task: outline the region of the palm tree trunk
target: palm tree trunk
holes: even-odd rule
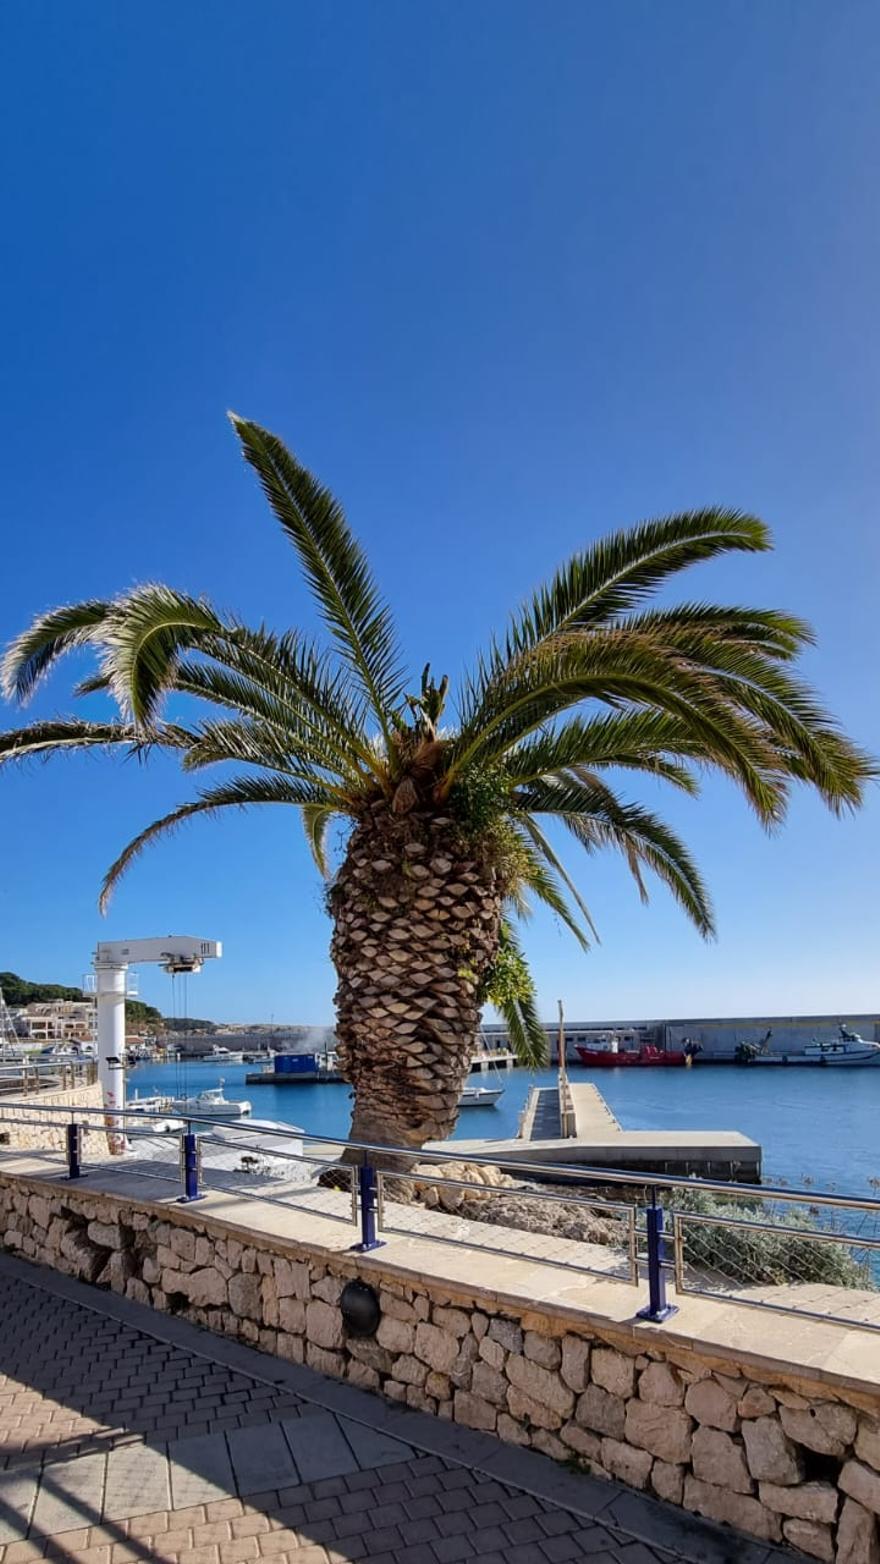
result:
[[[479,987],[497,951],[502,897],[499,873],[448,818],[418,811],[400,817],[380,803],[357,826],[329,896],[334,929],[331,949],[339,980],[336,996],[338,1053],[344,1077],[355,1087],[351,1139],[418,1149],[428,1140],[447,1138],[456,1124],[460,1091],[467,1076],[480,1022]]]

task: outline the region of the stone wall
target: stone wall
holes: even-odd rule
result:
[[[548,1311],[494,1307],[483,1297],[383,1269],[382,1254],[334,1253],[226,1225],[203,1211],[129,1202],[72,1186],[0,1177],[0,1230],[5,1249],[273,1353],[407,1404],[623,1482],[773,1543],[788,1543],[813,1557],[839,1564],[880,1564],[880,1395],[875,1388],[809,1378],[808,1370],[746,1368],[734,1355],[680,1346],[657,1327],[638,1336],[624,1325],[585,1322],[582,1328]],[[338,1303],[343,1288],[356,1275],[376,1288],[382,1314],[375,1336],[365,1339],[347,1334]],[[760,1314],[755,1311],[753,1340],[760,1342]]]
[[[100,1084],[96,1083],[54,1091],[43,1091],[18,1100],[4,1096],[0,1101],[0,1140],[4,1145],[26,1150],[64,1150],[66,1145],[65,1130],[63,1124],[51,1125],[44,1123],[44,1118],[64,1119],[64,1109],[72,1107],[89,1108],[101,1108],[102,1094]],[[47,1110],[56,1109],[55,1113],[38,1113],[32,1110],[37,1107]]]

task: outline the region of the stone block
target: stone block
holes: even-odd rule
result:
[[[95,1221],[88,1223],[87,1234],[91,1242],[101,1247],[115,1249],[121,1246],[121,1237],[118,1224]]]
[[[625,1436],[627,1442],[648,1450],[657,1457],[671,1464],[687,1463],[690,1458],[693,1423],[687,1413],[680,1409],[657,1406],[632,1398],[626,1407]]]
[[[859,1420],[858,1429],[855,1442],[855,1455],[862,1461],[876,1470],[880,1470],[880,1421],[872,1417],[862,1416]]]
[[[676,1407],[682,1406],[685,1393],[683,1385],[673,1368],[662,1362],[649,1363],[639,1377],[638,1390],[639,1397],[644,1401],[657,1405]]]
[[[763,1417],[743,1422],[742,1435],[745,1444],[749,1469],[752,1476],[758,1479],[785,1486],[799,1483],[803,1478],[802,1460],[797,1448],[787,1436],[777,1417]]]
[[[639,1489],[646,1489],[654,1458],[648,1451],[635,1448],[625,1443],[607,1437],[602,1439],[600,1460],[604,1469],[617,1479]]]
[[[507,1405],[510,1415],[524,1424],[555,1430],[559,1429],[563,1421],[561,1416],[531,1398],[512,1384],[507,1391]]]
[[[364,1390],[373,1391],[379,1390],[381,1386],[381,1379],[379,1374],[373,1369],[353,1359],[348,1361],[347,1370],[347,1378],[349,1382]]]
[[[277,1337],[277,1343],[276,1350],[279,1357],[286,1361],[298,1364],[303,1364],[305,1356],[305,1342],[301,1336],[288,1334],[279,1330]]]
[[[613,1438],[622,1440],[624,1435],[626,1411],[626,1403],[597,1385],[590,1384],[578,1400],[575,1417],[577,1423],[597,1433]]]
[[[851,1498],[875,1514],[880,1514],[880,1474],[874,1469],[855,1459],[850,1459],[844,1464],[838,1480],[840,1489]]]
[[[255,1274],[236,1273],[228,1281],[228,1296],[230,1309],[241,1319],[258,1320],[262,1318],[262,1301],[261,1278]]]
[[[561,1441],[557,1434],[540,1428],[533,1431],[531,1438],[531,1444],[532,1448],[556,1461],[565,1461],[571,1458],[570,1451]]]
[[[31,1218],[41,1229],[48,1230],[52,1215],[52,1209],[48,1200],[38,1195],[30,1195],[28,1203],[28,1211]]]
[[[497,1407],[472,1392],[459,1389],[454,1394],[454,1420],[472,1428],[494,1432],[498,1415]]]
[[[851,1498],[845,1498],[837,1529],[837,1543],[836,1564],[880,1564],[880,1544],[875,1516]]]
[[[479,1342],[479,1357],[494,1369],[502,1369],[506,1356],[504,1348],[496,1341],[485,1335]]]
[[[457,1337],[431,1324],[420,1321],[415,1330],[415,1354],[431,1368],[438,1372],[447,1373],[452,1369],[459,1355],[460,1345]]]
[[[776,1410],[776,1404],[772,1396],[760,1386],[752,1385],[745,1393],[737,1404],[737,1413],[741,1419],[753,1419],[758,1417],[774,1415]]]
[[[169,1247],[180,1259],[191,1262],[195,1261],[195,1236],[190,1230],[180,1227],[172,1227],[169,1236]]]
[[[457,1308],[440,1306],[434,1306],[432,1314],[432,1321],[438,1328],[459,1338],[466,1336],[470,1328],[470,1319],[467,1313]]]
[[[835,1550],[831,1527],[810,1521],[795,1518],[783,1521],[783,1535],[786,1541],[801,1552],[829,1564],[833,1564]]]
[[[574,1422],[568,1422],[559,1431],[559,1438],[572,1450],[589,1463],[599,1463],[601,1459],[601,1440],[600,1436],[580,1426]]]
[[[329,1274],[312,1281],[311,1286],[311,1296],[327,1303],[332,1306],[338,1306],[345,1283],[339,1277]]]
[[[685,1476],[683,1503],[685,1509],[739,1529],[768,1542],[781,1541],[782,1530],[779,1516],[767,1509],[755,1498],[717,1487],[691,1476]]]
[[[651,1485],[655,1493],[662,1499],[677,1505],[682,1503],[685,1468],[683,1466],[655,1460],[651,1472]]]
[[[414,1323],[417,1317],[413,1304],[384,1288],[380,1292],[379,1299],[383,1317],[396,1319],[405,1322]]]
[[[751,1494],[754,1489],[742,1445],[738,1443],[726,1432],[708,1425],[699,1425],[694,1432],[692,1443],[692,1464],[694,1476],[702,1480],[740,1493]]]
[[[835,1403],[820,1403],[802,1410],[781,1405],[779,1414],[782,1426],[791,1439],[813,1451],[840,1459],[846,1454],[856,1435],[856,1413],[851,1409]]]
[[[614,1395],[626,1400],[634,1394],[635,1384],[635,1365],[633,1359],[611,1348],[598,1346],[593,1349],[591,1361],[591,1380],[597,1385]]]
[[[530,1435],[524,1428],[521,1423],[508,1414],[503,1412],[498,1415],[496,1430],[497,1436],[506,1442],[521,1446],[528,1446],[531,1441]]]
[[[579,1337],[567,1334],[562,1341],[562,1352],[561,1375],[565,1384],[578,1394],[586,1389],[589,1373],[590,1343]]]
[[[569,1418],[575,1404],[574,1392],[554,1374],[527,1358],[511,1354],[505,1366],[505,1371],[511,1384],[533,1400],[557,1413],[563,1418]]]
[[[471,1386],[474,1393],[495,1405],[501,1407],[505,1406],[507,1400],[508,1382],[504,1374],[481,1360],[473,1366]]]
[[[721,1385],[710,1377],[690,1386],[684,1399],[685,1407],[698,1423],[730,1433],[737,1431],[739,1423],[735,1401]]]
[[[278,1325],[283,1331],[297,1335],[304,1335],[306,1327],[306,1306],[300,1299],[292,1297],[284,1297],[277,1303]]]
[[[783,1486],[763,1481],[759,1488],[760,1499],[767,1507],[785,1516],[826,1524],[834,1523],[838,1506],[838,1491],[831,1483],[814,1481],[791,1486]]]
[[[319,1372],[334,1378],[344,1378],[346,1363],[346,1358],[342,1352],[327,1350],[311,1341],[305,1344],[305,1360],[308,1366]]]
[[[488,1332],[489,1338],[498,1342],[507,1351],[518,1354],[522,1354],[523,1342],[523,1333],[519,1326],[512,1321],[501,1318],[496,1318],[490,1321]]]
[[[196,1307],[217,1307],[225,1305],[228,1301],[227,1284],[215,1268],[206,1268],[185,1274],[175,1271],[163,1274],[162,1285],[165,1292],[181,1291]]]
[[[310,1294],[308,1265],[303,1262],[295,1262],[279,1257],[274,1260],[274,1270],[275,1282],[279,1299],[287,1297],[295,1297],[303,1301],[308,1300]]]
[[[425,1390],[428,1395],[440,1401],[451,1399],[453,1388],[448,1376],[430,1370],[425,1381]]]
[[[413,1352],[415,1338],[415,1325],[393,1316],[384,1315],[379,1324],[376,1334],[376,1339],[380,1345],[395,1354]]]
[[[340,1311],[321,1300],[311,1300],[306,1307],[306,1334],[309,1341],[320,1348],[329,1350],[341,1348],[344,1343],[344,1327]]]
[[[404,1354],[394,1360],[392,1373],[395,1379],[404,1384],[419,1386],[424,1386],[429,1371],[426,1364],[410,1354]]]
[[[554,1371],[559,1368],[561,1361],[561,1348],[558,1341],[534,1331],[528,1330],[524,1334],[524,1341],[523,1352],[525,1357],[550,1371]]]

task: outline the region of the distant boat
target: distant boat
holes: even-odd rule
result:
[[[196,1118],[213,1118],[232,1119],[250,1115],[251,1107],[250,1101],[232,1101],[225,1098],[222,1080],[217,1088],[206,1089],[193,1096],[173,1099],[170,1105],[173,1113],[180,1115],[190,1115]]]
[[[213,1063],[239,1064],[244,1062],[244,1055],[242,1051],[228,1049],[221,1045],[213,1044],[207,1057]]]
[[[494,1106],[503,1094],[504,1088],[500,1087],[494,1088],[479,1086],[464,1086],[459,1101],[459,1109],[475,1107],[487,1107]]]
[[[597,1039],[588,1045],[576,1045],[576,1051],[584,1065],[597,1068],[658,1067],[685,1066],[687,1056],[685,1050],[666,1050],[654,1044],[644,1042],[621,1048],[619,1038],[613,1034],[606,1039]]]
[[[756,1066],[779,1065],[788,1066],[841,1067],[855,1067],[874,1066],[880,1064],[880,1043],[869,1041],[840,1024],[838,1038],[830,1040],[814,1039],[799,1053],[772,1053],[765,1051],[748,1058],[739,1057],[738,1062]]]

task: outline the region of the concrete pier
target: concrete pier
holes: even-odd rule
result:
[[[660,1173],[756,1183],[761,1179],[762,1147],[740,1132],[703,1130],[633,1131],[622,1129],[596,1086],[587,1083],[569,1085],[575,1112],[576,1134],[565,1139],[560,1136],[560,1107],[557,1087],[532,1088],[517,1139],[444,1142],[440,1148],[462,1155],[490,1155],[509,1162],[537,1161],[553,1164],[603,1168],[640,1173]]]

